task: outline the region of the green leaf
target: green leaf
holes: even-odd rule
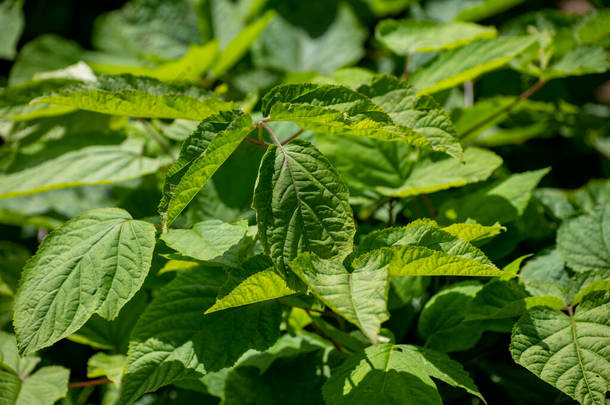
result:
[[[216,97],[212,94],[198,87],[165,84],[153,78],[139,77],[126,74],[122,75],[105,75],[100,77],[94,82],[72,86],[34,100],[33,103],[44,103],[64,106],[110,114],[133,117],[166,118],[180,118],[194,120],[201,120],[221,111],[227,111],[233,109],[233,103],[224,101]]]
[[[0,198],[7,198],[50,190],[84,185],[103,184],[120,182],[140,177],[154,172],[159,168],[161,160],[144,157],[139,153],[123,146],[91,146],[63,154],[56,158],[48,160],[38,165],[18,172],[0,175]]]
[[[610,43],[609,41],[610,35],[610,9],[600,9],[586,15],[580,25],[576,28],[576,35],[579,41],[585,44],[598,43],[606,48]]]
[[[192,229],[174,229],[163,235],[161,238],[169,247],[188,257],[203,261],[213,261],[221,256],[230,249],[238,244],[246,234],[248,227],[247,221],[243,220],[231,224],[218,220],[208,220],[194,225]]]
[[[602,47],[595,45],[581,45],[572,49],[560,59],[546,70],[542,72],[541,77],[548,79],[599,73],[603,73],[610,69],[610,62],[605,51]]]
[[[275,16],[275,12],[269,11],[261,17],[244,28],[238,35],[234,37],[228,45],[223,49],[213,67],[212,71],[215,76],[220,76],[226,72],[243,57],[252,44],[261,34]]]
[[[166,175],[163,191],[163,197],[159,205],[159,211],[166,225],[171,224],[224,162],[235,150],[251,130],[252,120],[250,115],[235,111],[214,115],[204,120],[193,134],[184,142],[179,157],[169,169]]]
[[[29,353],[50,345],[76,331],[95,313],[107,319],[115,318],[123,306],[140,288],[148,272],[155,243],[155,230],[153,225],[145,222],[133,220],[125,210],[113,208],[88,211],[72,219],[45,238],[36,255],[26,264],[16,298],[14,324],[20,352]]]
[[[271,21],[253,46],[253,59],[257,66],[283,71],[294,72],[308,72],[331,73],[344,66],[350,65],[359,60],[364,54],[363,45],[366,39],[366,33],[352,9],[345,3],[335,3],[331,5],[321,2],[311,2],[307,4],[294,1],[278,7],[279,15]]]
[[[24,26],[24,16],[21,9],[22,1],[4,1],[0,6],[0,37],[3,39],[0,43],[0,59],[5,59],[14,60],[16,53],[16,46]]]
[[[475,223],[457,223],[441,228],[442,230],[468,242],[476,242],[490,238],[506,231],[506,228],[497,223],[490,226],[486,226]]]
[[[431,52],[443,50],[447,50],[465,45],[477,39],[492,38],[498,34],[494,27],[488,27],[466,22],[452,22],[443,24],[428,20],[383,20],[377,26],[375,35],[378,40],[396,54],[405,55],[422,52]]]
[[[214,305],[205,311],[206,314],[226,309],[268,301],[298,293],[287,285],[285,280],[274,270],[272,261],[268,258],[264,256],[254,257],[243,264],[243,269],[231,271],[227,282],[221,289]]]
[[[252,207],[257,211],[257,220],[261,242],[265,252],[270,255],[279,271],[284,273],[286,264],[302,252],[309,251],[324,259],[342,260],[351,252],[355,230],[353,215],[349,204],[347,187],[329,161],[312,145],[308,142],[297,139],[283,146],[270,146],[264,156],[260,166]]]
[[[417,220],[402,228],[388,228],[384,230],[373,232],[363,237],[357,252],[372,252],[367,255],[386,254],[390,251],[389,275],[394,276],[426,276],[443,275],[466,276],[500,276],[504,273],[496,267],[480,250],[466,241],[440,229],[434,221],[428,220]],[[358,263],[360,257],[353,262]]]
[[[181,274],[160,291],[139,320],[132,334],[126,370],[124,376],[119,404],[131,404],[144,393],[153,391],[163,386],[189,378],[200,378],[204,373],[232,366],[247,349],[264,350],[275,342],[279,336],[279,326],[281,319],[281,309],[276,302],[267,302],[205,315],[203,313],[214,304],[218,291],[225,282],[224,271],[212,268],[198,268]],[[231,341],[230,345],[218,343]]]
[[[491,321],[467,320],[467,311],[476,295],[482,290],[483,286],[479,282],[467,281],[451,285],[433,296],[426,304],[420,315],[418,325],[418,332],[426,341],[431,348],[445,352],[449,352],[466,350],[474,346],[486,330],[496,330],[505,332],[509,330],[512,323],[510,319],[506,322],[502,321]]]
[[[464,370],[461,365],[442,353],[410,345],[379,344],[370,347],[346,360],[340,367],[335,369],[323,388],[324,398],[329,405],[382,403],[386,404],[441,404],[442,400],[430,376],[453,386],[462,388],[485,402],[471,378]]]
[[[120,385],[124,367],[126,363],[126,356],[120,354],[110,355],[100,352],[89,358],[87,365],[87,377],[89,378],[106,377],[112,381],[117,387]]]
[[[571,312],[567,315],[562,312],[542,307],[535,307],[522,316],[513,329],[510,348],[513,359],[543,380],[557,388],[584,405],[604,405],[607,391],[610,386],[610,364],[608,351],[610,347],[610,292],[591,294],[576,308],[575,313]]]
[[[37,355],[28,355],[22,358],[19,354],[16,340],[14,335],[1,331],[0,332],[0,369],[2,369],[21,378],[27,377],[41,360]]]
[[[470,21],[478,21],[493,16],[511,8],[525,1],[526,0],[481,0],[476,2],[456,0],[433,0],[426,4],[426,10],[429,15],[434,18],[443,21],[455,20]]]
[[[463,222],[469,219],[473,219],[477,222],[484,225],[490,225],[496,222],[508,223],[522,215],[531,197],[531,192],[550,169],[546,168],[538,170],[514,174],[506,179],[495,183],[462,197],[446,201],[441,207],[439,217],[446,222]]]
[[[289,264],[290,268],[304,281],[314,295],[334,311],[361,329],[367,338],[374,343],[378,343],[381,324],[390,317],[386,307],[387,295],[389,286],[387,267],[389,260],[388,251],[384,254],[368,255],[360,259],[351,272],[346,269],[341,263],[335,260],[324,260],[314,254],[304,253],[299,256]]]
[[[567,263],[569,267],[575,271],[580,272],[588,270],[595,270],[610,269],[610,204],[599,206],[590,213],[566,220],[560,226],[557,233],[557,246],[562,257]]]
[[[167,1],[151,0],[131,0],[120,9],[99,16],[95,21],[92,42],[95,47],[113,54],[133,55],[146,60],[175,59],[184,55],[191,44],[197,44],[201,42],[201,36],[198,26],[197,16],[190,2],[183,0],[171,0]]]
[[[527,36],[519,37],[502,37],[479,40],[462,47],[441,54],[429,64],[417,71],[412,77],[412,83],[424,94],[434,93],[444,89],[450,88],[456,85],[475,78],[484,73],[501,67],[534,43],[534,37]]]

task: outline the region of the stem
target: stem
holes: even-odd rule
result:
[[[269,145],[269,144],[263,141],[263,142],[246,137],[245,139],[244,137],[244,141],[259,147],[266,149]]]
[[[141,118],[135,118],[135,120],[139,121],[144,127],[149,134],[157,143],[162,148],[166,155],[168,155],[172,160],[176,160],[169,146],[157,132],[151,127],[147,121]]]
[[[421,198],[432,219],[436,218],[436,212],[432,204],[427,195],[423,194],[422,193]]]
[[[388,206],[389,216],[388,220],[387,227],[392,227],[394,218],[393,217],[394,202],[394,198],[390,197],[390,198],[388,201]]]
[[[548,80],[541,78],[529,88],[522,93],[511,103],[506,106],[495,113],[480,121],[459,135],[460,139],[465,137],[476,131],[503,114],[508,112],[511,110],[522,101],[528,98],[538,91]]]
[[[67,388],[80,388],[90,386],[103,385],[111,382],[111,380],[106,378],[104,379],[99,379],[86,381],[69,383]]]
[[[404,65],[402,77],[404,80],[408,81],[409,77],[408,65],[409,63],[409,55],[408,52],[405,56],[404,63]]]
[[[287,139],[280,144],[284,145],[288,143],[300,135],[304,132],[304,129],[301,129],[299,130]]]
[[[309,312],[310,311],[306,309],[310,318],[312,319],[312,323],[311,324],[318,334],[333,344],[334,347],[339,351],[345,353],[345,351],[341,345],[331,337],[326,334],[315,322],[315,321],[312,316]]]
[[[259,125],[263,127],[269,134],[272,138],[274,142],[279,148],[283,149],[282,145],[276,136],[271,129],[264,121],[265,120],[261,120],[259,123]]]
[[[472,106],[474,102],[474,95],[473,82],[471,81],[467,81],[463,83],[464,91],[464,103],[466,108],[472,107]]]

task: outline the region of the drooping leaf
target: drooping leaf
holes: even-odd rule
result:
[[[0,198],[6,198],[29,194],[38,193],[43,191],[85,185],[113,183],[120,182],[140,177],[154,172],[159,168],[161,161],[153,158],[144,157],[136,151],[122,146],[92,146],[64,154],[56,158],[48,160],[38,165],[18,172],[0,175]]]
[[[246,234],[248,226],[247,221],[243,220],[237,222],[233,224],[226,223],[219,220],[208,220],[194,225],[192,229],[177,229],[171,230],[162,236],[162,240],[170,247],[176,250],[181,254],[188,257],[203,261],[213,261],[221,256],[231,248],[239,243]]]
[[[16,54],[16,46],[24,26],[24,17],[21,8],[22,3],[19,1],[5,1],[0,6],[0,37],[2,38],[2,42],[0,42],[0,59],[6,59],[13,60]]]
[[[599,206],[590,213],[566,220],[562,224],[559,228],[557,234],[557,246],[560,254],[567,263],[569,267],[575,271],[580,272],[588,270],[595,270],[610,269],[610,204]]]
[[[549,168],[515,174],[502,181],[497,182],[480,190],[462,197],[446,201],[441,207],[440,212],[441,219],[453,222],[463,222],[469,219],[473,219],[477,222],[484,225],[490,225],[496,222],[507,223],[522,215],[531,197],[531,192],[545,175],[549,172]]]
[[[583,405],[603,405],[610,385],[610,295],[607,291],[590,295],[578,305],[575,310],[567,315],[559,311],[543,307],[532,308],[522,316],[513,329],[510,348],[513,359],[543,380],[559,389]]]
[[[428,20],[384,20],[376,26],[376,38],[396,54],[405,55],[422,52],[431,52],[443,50],[447,50],[465,45],[477,39],[492,38],[498,33],[494,27],[488,27],[466,22],[452,22],[443,24]]]
[[[365,258],[361,258],[350,273],[341,263],[335,260],[325,260],[313,254],[304,253],[288,264],[290,268],[304,281],[314,295],[333,310],[355,325],[359,327],[371,342],[377,343],[381,324],[390,317],[386,307],[387,294],[389,286],[387,269],[390,253],[384,252],[386,254],[369,255]]]
[[[106,377],[109,379],[118,387],[120,384],[124,367],[126,363],[126,358],[124,355],[120,354],[109,355],[101,351],[90,357],[87,363],[87,378]]]
[[[153,391],[163,386],[189,378],[197,379],[208,372],[232,366],[247,349],[265,350],[279,338],[279,326],[281,319],[281,310],[276,302],[267,302],[240,308],[233,308],[221,312],[204,315],[205,311],[214,304],[217,293],[225,281],[225,275],[221,269],[209,268],[200,268],[190,271],[185,271],[161,290],[138,321],[132,336],[119,404],[131,404],[144,393]]]
[[[171,224],[224,162],[239,145],[251,130],[252,120],[250,115],[235,111],[214,115],[203,121],[197,129],[184,143],[179,157],[169,169],[167,173],[163,190],[163,197],[159,205],[159,211],[167,225]]]
[[[520,37],[502,37],[479,40],[462,47],[441,54],[428,65],[424,66],[412,76],[412,81],[422,94],[428,94],[452,87],[465,81],[471,80],[486,72],[499,68],[507,63],[534,43],[534,38],[527,36]]]
[[[359,253],[367,252],[371,255],[391,253],[391,260],[389,264],[389,274],[393,276],[427,276],[442,275],[465,276],[500,276],[504,274],[486,257],[484,253],[466,241],[440,229],[434,221],[428,220],[419,220],[401,228],[391,228],[370,233],[363,238],[358,248]],[[354,263],[361,259],[356,258]]]
[[[270,146],[262,160],[254,195],[253,206],[257,213],[257,220],[261,242],[266,253],[270,255],[280,272],[284,272],[286,264],[302,252],[309,251],[324,259],[342,260],[351,252],[355,227],[352,211],[348,201],[348,192],[347,187],[329,161],[312,145],[308,142],[298,139],[280,147]]]
[[[230,111],[233,107],[233,103],[224,101],[203,89],[193,86],[185,86],[165,84],[153,78],[139,77],[126,74],[122,75],[108,75],[100,76],[95,82],[76,85],[62,89],[55,93],[40,97],[32,102],[37,103],[44,103],[65,106],[109,114],[145,118],[179,118],[195,120],[202,120],[222,111]]]
[[[69,79],[47,79],[28,82],[18,85],[5,88],[0,94],[0,112],[4,117],[16,120],[21,120],[37,118],[43,116],[57,115],[64,114],[73,110],[73,107],[61,106],[35,105],[29,105],[30,101],[43,95],[49,93],[56,91],[69,85],[79,83],[79,80]]]
[[[107,319],[112,319],[117,316],[120,310],[139,289],[148,273],[155,241],[155,230],[153,225],[142,221],[133,220],[125,210],[113,208],[88,211],[67,222],[45,239],[33,259],[29,261],[24,269],[19,291],[16,296],[14,324],[20,353],[29,353],[50,345],[76,331],[95,313]]]
[[[231,272],[226,283],[221,289],[214,305],[205,311],[206,314],[226,309],[268,301],[297,293],[287,285],[285,280],[274,270],[272,261],[268,258],[264,256],[255,256],[243,264],[243,269],[236,269]]]
[[[298,1],[279,2],[279,15],[271,21],[253,47],[254,60],[257,66],[293,72],[306,72],[313,71],[321,73],[331,73],[360,59],[364,53],[363,44],[366,38],[365,33],[352,9],[346,3],[331,3],[317,1],[302,3]]]

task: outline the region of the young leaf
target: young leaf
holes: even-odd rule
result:
[[[142,221],[133,220],[125,210],[113,208],[88,211],[72,219],[45,238],[37,253],[24,268],[20,288],[16,296],[14,323],[20,353],[29,353],[50,345],[78,330],[95,312],[108,320],[117,316],[120,310],[140,288],[148,272],[155,243],[155,230],[153,225]]]
[[[221,256],[231,248],[239,243],[246,234],[248,227],[247,221],[243,220],[230,224],[217,220],[208,220],[194,225],[192,229],[174,229],[163,235],[161,239],[171,248],[176,250],[181,254],[202,261],[211,261]]]
[[[279,326],[281,319],[281,310],[276,302],[267,302],[205,315],[203,313],[214,304],[217,293],[225,281],[224,271],[213,268],[198,268],[181,274],[160,291],[139,320],[133,332],[119,401],[119,405],[130,404],[145,393],[187,378],[200,378],[204,373],[232,366],[247,349],[265,350],[279,338]]]
[[[569,219],[563,222],[559,228],[557,234],[557,246],[562,257],[567,263],[569,267],[575,271],[580,272],[588,270],[595,270],[610,269],[610,204],[598,206],[593,212]]]
[[[543,307],[532,308],[519,319],[512,332],[510,351],[514,360],[548,383],[554,386],[584,405],[603,405],[610,385],[610,364],[608,350],[610,346],[610,293],[606,291],[590,295],[578,305],[574,313],[565,314],[559,311]]]
[[[377,343],[381,324],[390,317],[386,307],[387,295],[389,286],[387,267],[390,255],[388,251],[377,255],[370,255],[359,260],[353,271],[349,272],[341,263],[335,260],[325,260],[313,254],[303,253],[289,264],[290,268],[304,281],[314,295],[333,310],[355,325],[359,327],[371,342]]]
[[[490,226],[486,226],[475,223],[457,223],[441,228],[442,230],[468,242],[475,242],[487,239],[506,231],[506,228],[497,223]]]
[[[214,305],[205,311],[206,314],[226,309],[272,300],[297,293],[287,285],[285,280],[274,270],[272,261],[267,256],[255,256],[243,264],[243,269],[235,270],[230,272],[227,282],[221,289]]]
[[[179,157],[168,170],[163,188],[163,196],[158,208],[165,225],[171,224],[224,162],[239,145],[251,130],[252,120],[250,115],[235,111],[218,114],[205,119],[191,136],[184,142]]]
[[[573,76],[577,76],[598,73],[603,73],[610,69],[610,62],[603,47],[595,45],[581,45],[572,49],[540,75],[546,79]]]
[[[63,154],[58,157],[50,159],[38,165],[13,173],[0,175],[0,198],[6,198],[42,192],[42,191],[86,185],[116,183],[140,177],[155,172],[162,162],[158,159],[144,157],[138,152],[120,145],[106,145],[104,146],[91,146]]]
[[[496,222],[507,223],[522,215],[531,197],[531,192],[550,169],[543,169],[515,174],[502,181],[497,182],[476,192],[467,195],[463,197],[446,201],[441,207],[440,217],[449,222],[463,222],[469,219],[473,219],[477,222],[484,225],[490,225]]]
[[[308,142],[297,139],[283,146],[270,146],[262,160],[254,193],[253,207],[256,211],[260,238],[265,252],[271,256],[279,271],[285,271],[285,265],[300,253],[306,251],[312,252],[322,259],[341,261],[351,252],[355,230],[353,215],[349,204],[347,187],[331,164],[315,147]]]
[[[400,55],[407,55],[422,52],[431,52],[450,49],[462,46],[477,39],[492,38],[498,34],[494,27],[488,27],[466,22],[452,22],[443,24],[428,20],[384,20],[376,26],[376,38],[393,52]]]
[[[464,46],[439,55],[433,62],[417,71],[412,77],[412,81],[422,94],[428,94],[452,87],[465,81],[471,80],[486,72],[500,68],[535,42],[534,37],[524,36],[522,37],[500,37],[492,39],[485,39],[476,41]]]
[[[165,84],[153,78],[139,77],[126,74],[122,75],[105,75],[100,77],[95,82],[81,84],[62,89],[55,93],[37,98],[32,103],[43,103],[52,104],[116,115],[146,118],[180,118],[194,120],[202,120],[219,112],[232,110],[233,103],[224,101],[197,87]]]

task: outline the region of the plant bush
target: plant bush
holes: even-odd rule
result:
[[[0,93],[0,228],[0,403],[13,405],[80,404],[466,404],[606,404],[610,383],[610,131],[609,85],[610,9],[595,1],[546,2],[427,0],[292,1],[210,0],[131,0],[122,5],[91,2],[86,12],[76,3],[4,1],[0,6],[2,89]],[[65,16],[51,24],[46,16]]]

